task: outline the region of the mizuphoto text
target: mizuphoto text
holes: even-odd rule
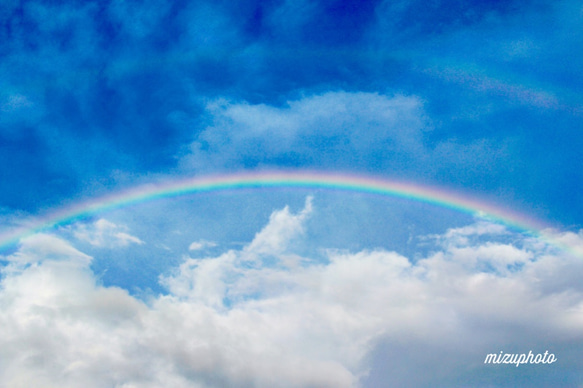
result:
[[[505,353],[501,350],[499,354],[493,353],[488,354],[485,359],[484,364],[515,364],[517,368],[520,364],[552,364],[558,360],[554,354],[547,351],[543,354],[534,354],[530,350],[528,354],[523,353],[521,354],[515,354]]]

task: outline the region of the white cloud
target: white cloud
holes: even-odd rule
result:
[[[485,237],[490,240],[495,237],[507,236],[510,234],[503,225],[483,220],[483,215],[479,215],[479,217],[475,223],[461,227],[453,228],[448,229],[443,235],[437,235],[421,236],[422,240],[435,240],[445,248],[450,248],[458,246],[465,246],[478,241],[483,237]]]
[[[212,124],[205,129],[191,145],[189,154],[180,159],[183,169],[210,170],[221,168],[240,167],[250,163],[267,166],[282,158],[291,158],[302,164],[345,166],[366,163],[371,154],[378,164],[380,154],[385,158],[405,157],[411,159],[411,154],[421,157],[424,151],[422,143],[422,132],[429,128],[419,98],[397,95],[392,97],[371,93],[330,92],[325,94],[311,96],[295,101],[289,101],[284,107],[275,107],[262,104],[232,103],[220,99],[207,105],[207,110]],[[312,152],[317,147],[318,153]]]
[[[441,376],[444,369],[452,376],[445,385],[456,385],[455,377],[482,363],[484,355],[506,345],[535,351],[542,337],[560,359],[577,344],[583,345],[583,289],[578,286],[583,267],[580,260],[551,249],[543,242],[483,222],[449,231],[438,239],[433,253],[415,262],[399,254],[380,249],[355,252],[326,250],[327,262],[298,256],[292,241],[301,237],[313,207],[308,197],[304,209],[295,215],[287,208],[273,212],[268,224],[244,248],[201,259],[186,258],[174,274],[162,278],[170,293],[143,303],[119,288],[99,286],[88,267],[90,258],[60,239],[45,234],[26,239],[10,260],[35,264],[4,273],[0,290],[0,385],[8,387],[28,386],[65,387],[153,387],[158,386],[195,387],[309,387],[354,387],[365,381],[372,357],[395,356],[396,343],[407,346],[398,351],[410,362],[396,361],[386,364],[386,382],[410,381],[412,386],[432,386],[432,376]],[[490,233],[495,236],[513,234],[513,243],[458,238],[477,234],[484,238]],[[428,357],[427,348],[451,358]],[[296,266],[285,265],[284,257],[297,257]],[[580,244],[581,233],[567,236]]]
[[[89,256],[79,251],[73,247],[66,241],[52,235],[39,233],[22,239],[18,251],[9,256],[5,257],[5,260],[17,264],[28,264],[35,263],[46,260],[56,260],[71,263],[88,263],[92,260]]]
[[[551,229],[543,230],[543,235],[549,236],[553,240],[560,244],[572,253],[578,256],[583,257],[583,230],[581,230],[577,233],[570,231],[563,232]]]
[[[145,242],[136,237],[127,233],[127,227],[123,226],[117,225],[105,219],[100,219],[90,225],[84,224],[75,224],[73,231],[73,235],[79,240],[87,242],[94,246],[110,248],[117,247],[126,247],[131,244],[143,244]]]
[[[484,235],[495,235],[504,234],[508,233],[503,225],[485,221],[479,221],[473,224],[461,227],[448,229],[444,236],[446,239],[451,240],[451,239],[458,240],[455,238],[459,236]]]
[[[429,117],[425,114],[423,101],[419,97],[399,95],[390,96],[374,93],[336,91],[289,101],[281,106],[214,100],[206,105],[208,126],[198,133],[193,142],[177,156],[179,169],[185,172],[207,173],[227,170],[258,169],[286,166],[321,169],[390,171],[392,176],[425,177],[435,176],[453,169],[472,175],[492,174],[494,170],[508,155],[511,143],[480,139],[469,142],[461,142],[455,139],[443,139],[438,142],[431,141],[427,136],[433,125]]]
[[[191,243],[188,249],[191,251],[195,251],[213,247],[218,246],[215,242],[203,240],[199,240]]]
[[[270,255],[284,253],[288,245],[294,238],[303,233],[303,223],[310,214],[312,210],[312,197],[307,197],[305,204],[305,208],[297,215],[291,214],[287,206],[283,210],[273,212],[270,218],[270,222],[261,232],[257,233],[253,241],[246,247],[245,251],[251,255],[272,254]]]

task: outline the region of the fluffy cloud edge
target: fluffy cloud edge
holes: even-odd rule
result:
[[[27,385],[60,386],[151,386],[172,384],[176,386],[311,386],[350,387],[362,385],[370,366],[370,354],[380,344],[398,340],[412,345],[411,357],[421,357],[423,345],[454,353],[456,361],[489,351],[492,344],[533,347],[541,335],[562,350],[568,342],[583,343],[583,291],[572,275],[583,272],[583,265],[571,256],[558,254],[539,242],[518,244],[477,240],[469,237],[512,233],[496,224],[478,223],[446,232],[434,252],[415,262],[397,253],[380,249],[355,252],[328,250],[326,263],[299,256],[290,242],[304,234],[303,224],[313,211],[310,197],[302,210],[295,215],[286,208],[273,212],[267,225],[243,248],[199,259],[187,258],[174,274],[161,278],[171,293],[142,302],[117,287],[100,287],[88,266],[92,259],[62,239],[48,235],[36,235],[23,240],[19,250],[8,258],[12,265],[4,268],[0,292],[0,325],[2,329],[0,381],[8,387]],[[420,378],[413,360],[401,378],[417,376],[419,386],[429,386],[432,381]],[[564,234],[564,238],[581,243],[581,233]],[[433,360],[429,366],[434,371],[445,361]],[[449,365],[457,374],[462,368]],[[527,237],[514,233],[514,239]]]

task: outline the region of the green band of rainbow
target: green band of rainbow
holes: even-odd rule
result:
[[[152,200],[189,194],[248,188],[260,188],[289,187],[331,189],[383,195],[415,200],[452,209],[466,213],[483,215],[495,221],[541,236],[541,231],[547,227],[541,222],[510,210],[497,207],[486,202],[473,199],[438,188],[409,183],[355,175],[309,172],[260,172],[254,173],[199,177],[142,186],[88,201],[45,215],[26,227],[0,234],[0,250],[15,245],[21,238],[60,224],[65,224],[104,211]]]

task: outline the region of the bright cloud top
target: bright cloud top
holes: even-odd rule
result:
[[[187,387],[257,386],[266,387],[343,387],[366,386],[378,360],[396,360],[385,365],[386,384],[409,381],[411,386],[451,385],[461,375],[479,374],[485,354],[501,350],[497,346],[527,350],[539,345],[541,337],[554,345],[553,352],[562,360],[583,342],[583,289],[577,279],[583,271],[583,263],[536,239],[507,230],[502,226],[483,221],[427,238],[435,247],[426,257],[412,259],[380,248],[355,252],[324,249],[322,258],[304,257],[295,250],[295,242],[309,234],[304,225],[313,212],[310,197],[297,215],[286,208],[273,212],[267,225],[243,248],[201,258],[186,257],[175,271],[159,278],[169,292],[142,302],[118,287],[101,287],[89,267],[91,258],[73,247],[71,243],[50,235],[35,235],[23,240],[18,251],[7,257],[0,290],[0,385],[8,387],[29,386],[62,387],[149,387],[164,386]],[[450,355],[447,360],[427,358],[427,348]],[[420,361],[400,370],[397,355]],[[564,236],[581,244],[581,234],[569,234]],[[565,371],[565,380],[579,371],[575,368]],[[408,344],[407,350],[397,350],[401,340]],[[420,368],[437,373],[418,373]],[[446,368],[447,377],[438,373]]]

